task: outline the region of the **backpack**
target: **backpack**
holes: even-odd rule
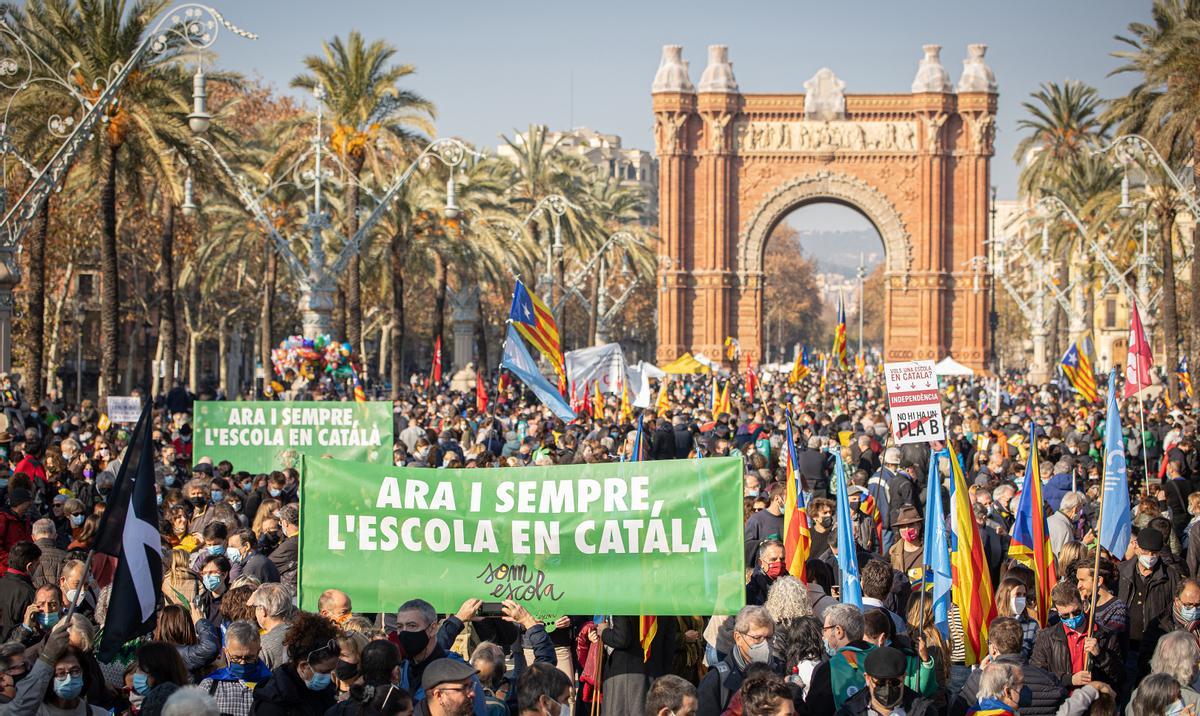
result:
[[[873,647],[864,650],[849,645],[839,650],[837,654],[830,661],[830,677],[835,705],[838,709],[851,697],[865,687],[865,680],[862,670],[862,663],[865,656]]]

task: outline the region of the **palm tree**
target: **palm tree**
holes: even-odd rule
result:
[[[1108,115],[1120,123],[1120,131],[1143,134],[1173,166],[1182,167],[1191,161],[1194,186],[1200,186],[1200,0],[1154,0],[1151,11],[1153,23],[1130,23],[1127,35],[1114,38],[1128,48],[1114,52],[1114,56],[1125,62],[1111,74],[1132,73],[1141,75],[1141,82],[1127,95],[1112,102]],[[1193,227],[1190,307],[1193,323],[1200,315],[1200,253],[1200,228]],[[1166,302],[1176,294],[1173,272],[1167,270],[1172,258],[1164,255],[1164,327],[1178,324],[1177,306]],[[1176,336],[1166,336],[1171,394],[1175,398],[1177,387],[1175,370]],[[1189,366],[1200,365],[1200,339],[1191,331],[1190,336]],[[1167,236],[1164,248],[1169,247],[1171,227],[1163,228]]]
[[[359,31],[351,31],[345,44],[339,36],[323,45],[323,56],[311,55],[303,59],[309,73],[299,75],[292,80],[292,87],[324,91],[317,96],[332,114],[333,129],[329,144],[348,168],[350,178],[344,189],[344,226],[347,238],[352,237],[358,232],[359,179],[365,165],[372,164],[372,172],[378,177],[389,176],[380,163],[384,154],[376,150],[377,141],[387,135],[396,141],[414,138],[414,130],[432,135],[433,129],[430,120],[436,115],[433,104],[416,93],[399,87],[397,83],[416,72],[411,64],[389,64],[396,52],[395,47],[380,39],[367,45]],[[362,347],[362,325],[360,259],[357,253],[350,261],[346,286],[347,318],[347,339],[357,351]]]
[[[169,148],[185,148],[191,138],[185,121],[187,77],[176,63],[177,49],[169,49],[164,53],[143,59],[137,72],[130,75],[107,113],[98,141],[90,144],[88,161],[80,165],[99,186],[101,213],[100,269],[103,275],[101,290],[101,345],[100,396],[102,400],[116,388],[119,357],[120,307],[118,245],[118,183],[135,199],[141,199],[141,175],[161,176],[178,186],[178,174]],[[123,0],[35,0],[27,7],[27,16],[41,28],[38,33],[55,39],[48,47],[50,63],[69,68],[76,63],[70,77],[84,96],[96,98],[113,64],[126,61],[141,43],[151,23],[169,4],[164,0],[142,0],[131,7]]]
[[[1054,83],[1043,84],[1022,106],[1029,116],[1018,121],[1018,128],[1025,132],[1014,153],[1015,160],[1022,165],[1019,188],[1023,194],[1035,197],[1047,191],[1053,192],[1054,186],[1072,165],[1077,163],[1102,144],[1107,135],[1107,125],[1099,119],[1103,103],[1096,89],[1076,80],[1069,80],[1062,84]]]

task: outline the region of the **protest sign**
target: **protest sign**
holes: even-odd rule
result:
[[[394,612],[406,599],[425,598],[440,612],[455,612],[467,598],[519,601],[537,617],[570,614],[735,614],[744,604],[744,565],[742,525],[742,461],[738,458],[586,464],[543,467],[439,470],[365,465],[305,456],[301,486],[300,599],[303,609],[314,609],[322,591],[336,587],[350,595],[357,612]]]
[[[911,362],[887,363],[884,370],[888,396],[890,418],[893,436],[898,444],[926,442],[945,439],[945,428],[933,361],[913,361]]]
[[[325,456],[366,463],[390,464],[392,460],[393,432],[392,405],[387,402],[368,402],[200,401],[195,403],[194,460],[208,456],[214,461],[229,460],[236,470],[262,473],[289,468],[299,468],[300,455]]]
[[[142,410],[141,398],[135,396],[107,396],[107,414],[111,423],[119,424],[123,423],[134,424],[139,420]]]

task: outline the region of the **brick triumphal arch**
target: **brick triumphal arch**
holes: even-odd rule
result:
[[[741,94],[724,46],[712,46],[698,86],[692,85],[680,46],[666,46],[652,87],[656,146],[660,162],[660,223],[658,360],[668,362],[687,350],[721,357],[724,338],[732,335],[755,360],[761,356],[765,245],[774,227],[792,210],[811,202],[832,201],[855,208],[875,224],[885,247],[885,358],[891,360],[952,357],[976,369],[988,362],[988,298],[985,253],[988,225],[989,176],[997,95],[995,77],[984,61],[984,45],[970,45],[960,80],[954,85],[940,60],[940,47],[926,46],[909,94],[844,94],[844,84],[826,68],[804,83],[805,94]]]

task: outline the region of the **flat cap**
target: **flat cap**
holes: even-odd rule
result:
[[[477,674],[476,670],[461,660],[449,658],[442,658],[434,661],[426,668],[422,676],[421,683],[422,688],[426,693],[442,683],[463,681]]]

